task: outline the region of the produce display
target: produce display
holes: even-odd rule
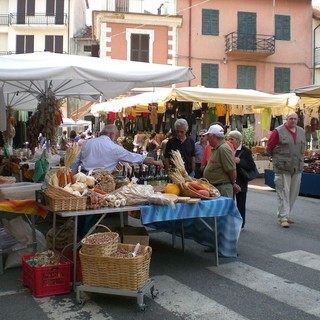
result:
[[[57,142],[58,130],[59,126],[63,121],[61,109],[62,103],[63,105],[63,100],[56,99],[54,93],[49,89],[47,94],[40,97],[38,105],[36,110],[29,120],[29,137],[28,135],[29,146],[33,154],[38,144],[38,140],[37,138],[40,132],[46,137],[47,141],[50,141],[50,146],[51,150],[55,155],[57,152],[56,148]]]
[[[310,149],[308,153],[304,158],[304,163],[307,164],[304,168],[303,172],[309,173],[320,174],[320,150],[313,150],[312,153]]]
[[[186,171],[183,160],[181,156],[180,151],[173,150],[172,153],[173,158],[173,162],[176,168],[170,172],[170,177],[174,184],[180,188],[182,196],[187,196],[195,198],[208,199],[216,198],[220,196],[220,192],[205,179],[195,179],[190,177]],[[169,191],[177,192],[177,188],[170,184],[167,189]]]
[[[60,254],[56,254],[55,252],[51,250],[49,250],[39,253],[37,253],[28,260],[27,263],[33,266],[47,266],[60,264],[61,259]]]

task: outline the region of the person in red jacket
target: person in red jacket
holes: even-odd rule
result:
[[[290,217],[291,212],[299,193],[302,173],[304,165],[304,153],[306,145],[305,133],[303,129],[297,125],[298,117],[295,112],[290,112],[287,117],[287,122],[279,126],[273,130],[268,140],[267,146],[267,150],[272,157],[273,166],[273,170],[275,174],[274,182],[277,195],[278,210],[277,215],[281,227],[286,228],[294,222]]]

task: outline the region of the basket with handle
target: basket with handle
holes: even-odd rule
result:
[[[140,246],[138,253],[135,257],[128,255],[124,256],[118,256],[117,252],[133,252],[135,248],[135,245],[129,244],[124,244],[118,243],[118,251],[110,256],[89,255],[85,253],[84,254],[82,248],[79,252],[81,263],[83,282],[86,285],[104,287],[117,289],[138,290],[144,286],[148,280],[149,276],[149,272],[152,250],[151,246]]]
[[[181,190],[181,192],[183,196],[187,196],[193,198],[210,199],[214,199],[220,197],[221,194],[220,194],[219,190],[209,183],[207,179],[203,178],[198,179],[192,178],[191,182],[192,181],[200,183],[205,186],[205,189],[209,191],[210,195],[211,196],[205,196],[190,188],[187,183],[182,183],[180,184]]]
[[[117,251],[117,247],[119,240],[119,234],[110,230],[107,226],[103,225],[97,225],[97,227],[101,227],[107,230],[107,232],[98,232],[90,235],[86,237],[81,240],[82,252],[84,254],[96,256],[108,256],[112,254]]]
[[[44,196],[46,205],[51,211],[57,211],[78,210],[82,210],[86,209],[87,200],[87,196],[78,196],[71,193],[67,191],[60,187],[56,187],[49,184],[47,188],[44,192]]]

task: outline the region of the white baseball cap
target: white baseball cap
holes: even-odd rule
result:
[[[216,124],[215,125],[211,125],[208,130],[205,134],[207,135],[208,134],[212,134],[218,137],[222,137],[221,138],[225,136],[224,130],[220,125]]]

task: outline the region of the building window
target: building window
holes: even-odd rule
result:
[[[256,13],[246,12],[238,12],[238,41],[237,48],[240,50],[256,50],[256,17]]]
[[[118,12],[129,12],[129,0],[116,0],[115,7],[115,11]]]
[[[58,36],[46,35],[45,38],[45,51],[53,52],[58,53],[63,53],[63,36]]]
[[[202,64],[201,67],[201,84],[206,87],[211,88],[218,88],[219,86],[218,80],[219,78],[219,68],[218,64]]]
[[[205,35],[212,35],[216,36],[219,35],[219,11],[217,10],[202,9],[202,34]]]
[[[49,16],[55,16],[55,24],[64,24],[64,0],[46,0],[46,15]]]
[[[237,68],[237,89],[251,89],[256,90],[256,67],[254,66],[250,66],[238,65]]]
[[[290,19],[291,21],[290,16],[280,15],[276,15],[275,18],[275,39],[278,40],[290,40],[291,36]]]
[[[274,78],[274,92],[277,93],[286,93],[290,92],[290,68],[280,68],[276,67],[275,69]]]
[[[28,16],[35,16],[35,0],[18,0],[17,3],[17,24],[25,24],[25,17]]]
[[[34,51],[34,36],[32,35],[17,35],[16,38],[16,52],[17,54],[28,53],[33,53]]]
[[[140,29],[142,30],[136,29],[126,28],[127,54],[127,61],[135,61],[146,62],[153,63],[153,52],[154,34],[154,30]]]
[[[84,50],[83,48],[84,52],[91,52],[92,50],[92,46],[90,45],[84,45]]]

